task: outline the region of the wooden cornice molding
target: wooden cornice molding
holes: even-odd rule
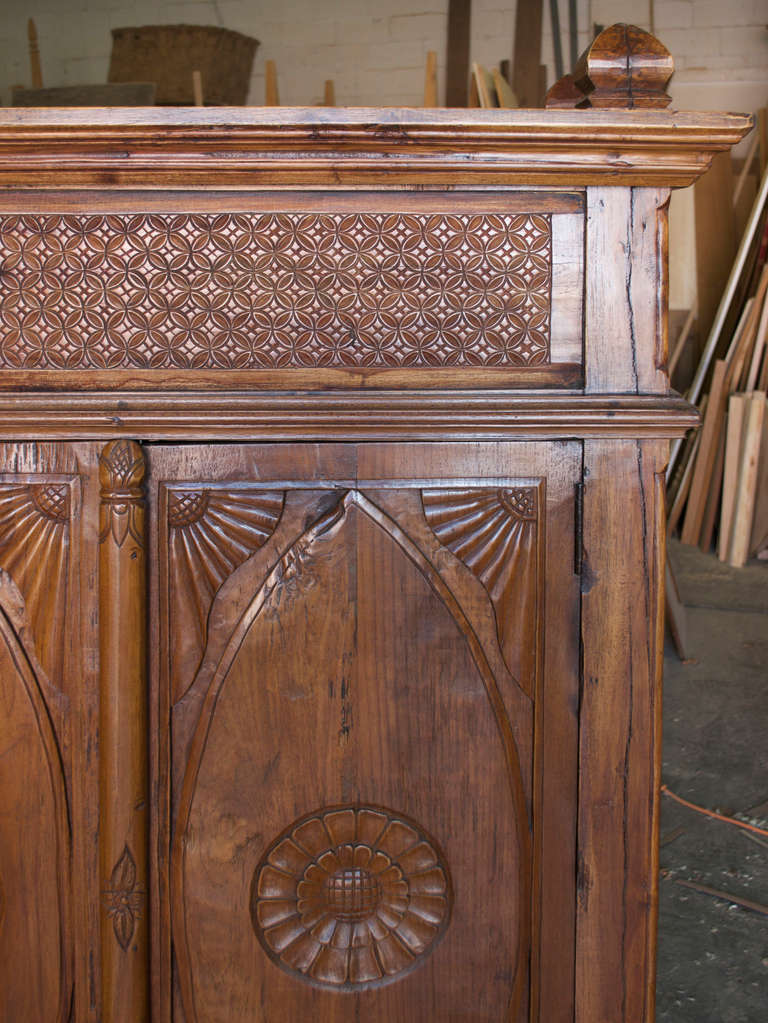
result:
[[[38,394],[0,394],[0,439],[87,439],[124,436],[152,440],[347,441],[473,440],[601,437],[676,438],[699,423],[699,412],[677,394],[653,397],[632,395],[536,394],[514,395],[507,391],[463,391],[263,393],[221,392],[73,392]]]
[[[733,146],[751,128],[752,118],[745,115],[644,110],[428,110],[385,108],[283,108],[9,109],[0,111],[0,189],[134,188],[179,189],[193,188],[246,189],[269,187],[442,187],[446,185],[527,185],[574,186],[612,183],[639,186],[688,186],[707,169],[714,154]]]

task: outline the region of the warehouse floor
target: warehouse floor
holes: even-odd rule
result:
[[[715,556],[673,542],[670,552],[682,599],[686,603],[689,653],[695,663],[681,664],[668,639],[665,661],[663,780],[672,791],[694,802],[768,829],[768,563],[754,562],[738,571],[721,565]],[[694,881],[768,907],[768,837],[750,838],[743,830],[701,816],[666,797],[662,799],[660,913],[657,1012],[658,1023],[764,1023],[768,1016],[768,916],[681,886],[679,880]]]

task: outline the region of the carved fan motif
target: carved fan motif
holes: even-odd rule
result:
[[[41,664],[50,680],[59,687],[61,683],[60,670],[64,644],[63,611],[67,604],[71,487],[69,483],[42,483],[0,484],[0,567],[8,572],[23,596]]]
[[[536,565],[538,498],[536,487],[423,490],[422,498],[425,517],[430,527],[442,544],[464,563],[483,584],[493,603],[499,640],[507,666],[527,691],[531,692],[534,665],[536,601],[537,594]]]
[[[171,632],[186,649],[172,660],[180,665],[191,664],[193,671],[202,655],[207,637],[207,619],[214,597],[225,580],[272,535],[282,512],[284,493],[252,489],[229,489],[205,488],[168,490],[168,507]],[[185,680],[175,680],[173,700],[178,700],[191,680],[190,673]]]
[[[319,812],[296,822],[273,843],[254,873],[251,901],[252,925],[268,955],[289,973],[318,984],[351,987],[367,986],[393,979],[414,967],[429,951],[448,925],[452,900],[448,871],[433,843],[412,820],[375,808],[355,806]]]

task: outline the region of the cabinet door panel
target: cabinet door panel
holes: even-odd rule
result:
[[[530,970],[533,901],[542,889],[533,853],[540,851],[541,779],[536,777],[536,700],[542,655],[545,548],[563,528],[563,507],[579,463],[575,444],[560,461],[568,471],[548,481],[549,462],[534,464],[546,445],[507,446],[494,474],[446,473],[425,449],[403,479],[392,447],[377,468],[366,449],[338,448],[338,473],[308,471],[307,452],[254,448],[221,448],[217,466],[201,465],[194,479],[194,455],[166,449],[151,452],[160,560],[157,606],[162,609],[158,701],[173,740],[159,743],[158,775],[167,763],[170,862],[157,862],[161,877],[166,873],[175,976],[174,1018],[191,1021],[242,1020],[519,1020],[538,1006],[538,984]],[[179,634],[183,605],[197,608],[196,647]],[[563,985],[561,1005],[566,1014],[571,992]],[[558,539],[572,552],[572,533]],[[559,893],[567,907],[573,891]],[[566,837],[573,820],[561,822]]]
[[[0,444],[0,1020],[67,1022],[94,1021],[99,1014],[98,970],[92,953],[98,942],[99,892],[97,874],[98,794],[98,694],[97,690],[95,552],[98,541],[97,514],[96,452],[93,444]]]

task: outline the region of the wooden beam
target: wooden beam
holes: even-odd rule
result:
[[[272,59],[265,62],[265,106],[279,106],[279,97],[276,64]]]
[[[447,53],[446,70],[446,107],[466,107],[468,103],[468,91],[470,64],[470,44],[471,0],[449,0],[448,13]]]
[[[194,105],[199,107],[203,106],[203,93],[201,72],[198,70],[193,70],[192,74],[193,86]]]
[[[30,18],[28,21],[28,38],[31,79],[31,85],[33,89],[41,89],[43,85],[38,39],[36,25],[34,19]]]
[[[543,101],[543,95],[539,95],[542,33],[542,0],[518,0],[516,8],[514,45],[513,50],[513,88],[521,107],[539,107]]]
[[[436,51],[428,51],[426,61],[424,89],[424,99],[423,106],[426,108],[433,108],[438,106],[437,91],[437,55]]]

